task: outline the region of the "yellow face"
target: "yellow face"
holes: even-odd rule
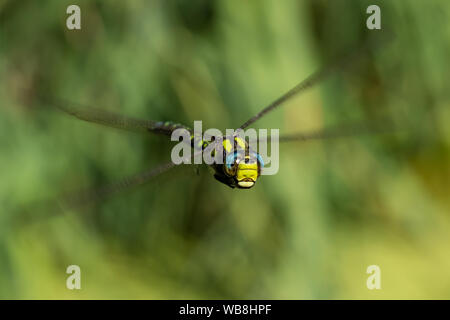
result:
[[[261,168],[262,164],[258,160],[258,158],[247,156],[243,159],[236,157],[233,163],[225,166],[225,172],[228,176],[233,177],[238,188],[249,188],[253,187],[260,173]]]
[[[235,178],[237,182],[237,186],[241,188],[251,188],[255,183],[257,179],[259,174],[259,170],[257,161],[254,161],[250,163],[246,163],[243,161],[237,164],[237,166],[236,174]]]

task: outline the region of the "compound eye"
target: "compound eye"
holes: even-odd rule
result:
[[[255,154],[253,155],[256,159],[258,163],[261,168],[264,167],[264,161],[261,156],[261,155],[257,153],[253,153]]]
[[[258,162],[258,167],[259,167],[263,168],[264,166],[264,161],[260,154],[259,154],[255,152],[251,153],[252,159],[256,160],[257,164]]]

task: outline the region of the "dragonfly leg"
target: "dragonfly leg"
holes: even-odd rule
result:
[[[231,179],[223,175],[221,175],[217,173],[215,173],[214,176],[215,179],[224,184],[225,184],[231,188],[235,188],[234,181]]]

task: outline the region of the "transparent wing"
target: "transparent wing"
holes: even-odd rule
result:
[[[81,214],[88,213],[93,213],[90,208],[100,204],[101,202],[112,198],[120,193],[124,193],[145,184],[149,184],[152,191],[158,193],[166,182],[172,183],[174,179],[191,182],[192,178],[195,174],[195,165],[176,165],[171,162],[169,162],[159,166],[125,178],[99,187],[92,187],[80,191],[70,192],[65,195],[44,199],[34,201],[23,205],[11,216],[11,223],[18,226],[31,225],[29,224],[39,223],[48,219],[60,216],[68,212],[74,211]]]
[[[288,100],[314,86],[331,74],[337,70],[342,69],[350,64],[354,64],[362,55],[366,51],[370,48],[373,48],[378,45],[385,42],[388,39],[384,38],[382,42],[376,41],[368,41],[348,53],[343,55],[330,64],[326,67],[314,73],[298,84],[290,90],[267,106],[240,126],[239,129],[244,129],[263,117],[268,113],[274,110]]]
[[[178,165],[171,161],[154,168],[148,170],[125,178],[121,180],[108,184],[98,188],[93,188],[67,196],[62,199],[62,204],[73,208],[80,207],[101,201],[123,191],[142,185],[156,178],[162,174],[176,167],[187,166],[192,166],[190,165]],[[192,160],[195,156],[202,153],[204,151],[200,150],[191,155],[185,156],[182,160],[188,160],[188,159]],[[192,165],[194,170],[195,165]]]
[[[70,208],[76,208],[85,206],[97,202],[101,201],[118,193],[144,184],[155,178],[165,172],[168,171],[176,166],[173,162],[169,162],[155,168],[127,177],[123,179],[103,186],[98,188],[93,188],[67,196],[62,198],[61,204]]]
[[[138,119],[121,115],[107,111],[90,107],[76,105],[60,99],[45,97],[41,97],[41,100],[45,103],[81,120],[129,131],[140,132],[148,132],[170,136],[175,129],[182,128],[186,129],[191,132],[190,128],[181,124],[170,122],[165,122],[149,120]]]
[[[288,134],[279,136],[279,142],[294,142],[314,140],[321,140],[351,137],[366,135],[372,135],[390,133],[396,131],[396,128],[392,122],[387,120],[354,123],[318,130]],[[267,141],[271,142],[272,138],[271,136],[267,137]],[[261,142],[261,139],[257,140]]]

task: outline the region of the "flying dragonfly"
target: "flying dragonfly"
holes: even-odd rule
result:
[[[130,131],[170,136],[176,129],[184,129],[190,133],[191,141],[191,147],[202,152],[212,143],[220,143],[222,148],[224,163],[217,163],[210,165],[213,170],[215,179],[231,188],[244,189],[252,188],[260,177],[264,164],[262,157],[255,151],[251,149],[247,141],[238,136],[225,136],[214,142],[202,140],[195,136],[192,129],[185,125],[173,122],[165,122],[132,118],[107,111],[79,106],[75,106],[64,101],[43,96],[43,101],[76,118],[85,121]],[[237,131],[246,129],[260,119],[281,106],[285,102],[313,87],[333,72],[350,64],[354,65],[357,61],[368,48],[367,43],[365,44],[340,57],[326,67],[314,73],[268,105],[241,125]],[[76,202],[88,202],[94,200],[101,199],[133,186],[142,185],[178,165],[171,161],[162,165],[110,184],[98,189],[92,190],[77,197]],[[327,139],[364,133],[376,133],[379,128],[365,124],[358,124],[354,126],[346,126],[341,128],[327,129],[320,131],[279,136],[279,142],[305,141],[315,139]]]

